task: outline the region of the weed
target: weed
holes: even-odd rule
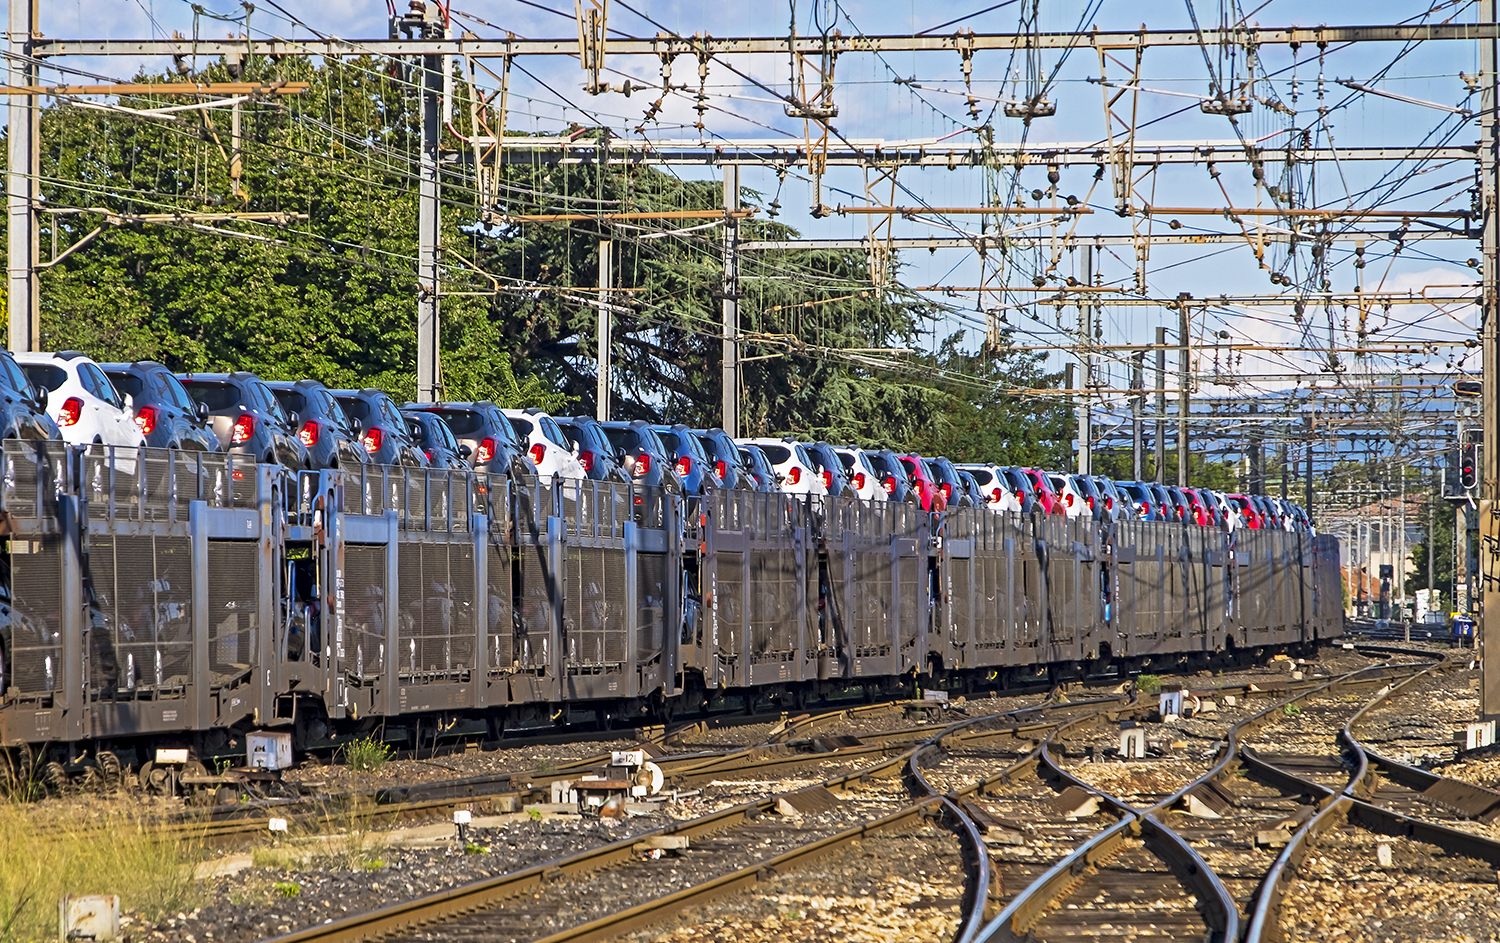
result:
[[[467,842],[464,847],[464,853],[467,855],[484,855],[489,853],[490,848],[471,842]]]
[[[781,919],[788,920],[798,921],[804,918],[802,911],[795,909],[785,911],[781,915]]]
[[[1302,708],[1296,704],[1288,704],[1283,707],[1282,712],[1285,716],[1290,717],[1297,716],[1302,712]]]
[[[280,896],[288,898],[299,896],[301,889],[300,885],[295,882],[278,882],[273,885],[274,892]]]
[[[1153,695],[1159,693],[1162,687],[1162,681],[1160,675],[1150,674],[1139,674],[1135,680],[1135,687],[1141,693],[1148,695]]]
[[[257,847],[252,850],[252,865],[259,868],[265,868],[278,871],[294,871],[306,866],[308,856],[305,851],[278,845],[269,847]]]
[[[375,872],[385,868],[385,861],[378,859],[363,862],[363,869],[368,872]]]
[[[371,736],[345,744],[340,751],[345,765],[352,770],[364,772],[378,771],[388,763],[392,752],[392,748]]]
[[[525,810],[528,817],[534,822],[539,824],[545,816],[541,810],[534,807],[530,807]]]
[[[147,922],[195,906],[197,896],[193,870],[205,855],[202,835],[178,833],[168,838],[134,816],[112,813],[95,816],[84,813],[39,825],[33,810],[25,805],[0,802],[0,940],[55,939],[57,931],[56,901],[65,894],[119,894],[123,909],[139,913]]]
[[[376,804],[370,797],[354,796],[329,803],[324,810],[318,828],[326,837],[314,853],[316,857],[333,866],[349,870],[358,870],[368,861],[376,859],[387,848],[388,833],[378,827]]]

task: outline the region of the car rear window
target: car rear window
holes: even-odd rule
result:
[[[306,412],[307,403],[305,397],[299,391],[273,388],[273,392],[285,409],[300,415]]]
[[[8,355],[0,356],[0,374],[11,389],[24,395],[31,395],[30,382],[12,358]]]
[[[529,438],[533,428],[532,423],[528,420],[516,417],[507,417],[508,422],[518,437],[525,438]]]
[[[550,417],[542,417],[540,423],[544,434],[551,442],[564,448],[571,448],[571,444],[557,424],[555,420]]]
[[[141,395],[144,384],[140,378],[126,371],[113,371],[105,370],[106,375],[118,391],[138,399]]]
[[[217,381],[184,381],[184,386],[194,399],[205,404],[210,411],[217,412],[233,410],[239,406],[241,401],[239,390],[231,384]]]
[[[915,475],[918,466],[914,460],[907,458],[901,458],[900,462],[908,477]]]
[[[335,398],[343,408],[346,415],[351,419],[363,425],[367,423],[371,417],[372,413],[370,405],[358,397],[336,397]]]
[[[980,486],[984,486],[990,484],[993,480],[993,476],[990,471],[983,469],[972,468],[964,470],[971,475]]]
[[[770,461],[774,465],[779,465],[788,461],[791,457],[791,449],[778,445],[761,445],[760,447]]]
[[[454,409],[425,410],[438,416],[446,422],[453,433],[459,437],[476,437],[482,434],[484,427],[484,418],[478,411]]]
[[[186,411],[192,412],[195,407],[193,402],[182,387],[181,383],[170,374],[158,369],[150,375],[153,387],[162,399]]]
[[[68,373],[62,368],[47,364],[25,364],[22,369],[32,383],[49,391],[55,391],[68,381]]]

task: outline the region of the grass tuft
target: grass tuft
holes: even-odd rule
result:
[[[0,943],[23,943],[57,939],[57,902],[63,895],[118,894],[122,909],[152,921],[195,906],[198,896],[193,869],[205,858],[203,836],[189,833],[159,834],[136,817],[116,812],[93,816],[82,812],[68,819],[49,821],[43,828],[34,817],[35,810],[23,804],[0,802]]]
[[[274,892],[280,896],[288,898],[299,896],[301,889],[300,885],[295,882],[278,882],[273,885]]]
[[[1151,674],[1139,674],[1135,680],[1135,688],[1141,693],[1148,695],[1158,694],[1161,690],[1162,686],[1162,680],[1159,675]]]
[[[364,772],[378,771],[388,763],[393,749],[370,735],[363,739],[354,741],[344,745],[340,751],[345,765],[352,770]]]

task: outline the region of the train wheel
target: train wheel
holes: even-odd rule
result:
[[[170,768],[155,765],[152,761],[148,761],[142,765],[138,778],[142,790],[151,795],[170,797],[175,794],[176,785],[174,773]]]

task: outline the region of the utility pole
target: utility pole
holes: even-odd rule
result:
[[[1179,361],[1179,389],[1177,454],[1178,458],[1177,481],[1178,487],[1187,487],[1189,483],[1189,469],[1190,461],[1188,435],[1188,423],[1190,407],[1190,355],[1189,344],[1190,327],[1187,301],[1191,296],[1185,292],[1178,295],[1179,329],[1178,339]]]
[[[1500,498],[1500,374],[1500,332],[1495,321],[1500,317],[1500,175],[1500,68],[1500,43],[1493,35],[1479,40],[1480,107],[1479,174],[1480,190],[1482,295],[1480,317],[1483,353],[1482,421],[1483,437],[1479,508],[1481,557],[1478,572],[1489,574],[1500,570],[1495,548],[1500,540],[1500,509],[1496,503]],[[1480,715],[1485,721],[1500,717],[1500,583],[1486,578],[1482,585],[1482,601],[1478,631],[1481,666]],[[1479,0],[1477,23],[1492,24],[1497,21],[1497,0]],[[1489,652],[1490,630],[1497,632],[1496,653]],[[1498,619],[1495,625],[1487,621],[1492,614]]]
[[[1064,365],[1064,380],[1067,391],[1067,407],[1075,416],[1075,466],[1082,462],[1082,431],[1076,427],[1076,422],[1078,414],[1075,391],[1077,389],[1076,384],[1077,364],[1069,362]]]
[[[739,436],[739,363],[738,260],[740,192],[738,164],[726,164],[723,170],[723,208],[725,212],[723,237],[724,257],[722,296],[723,339],[722,344],[722,428],[732,437]]]
[[[6,186],[7,208],[9,348],[14,352],[40,349],[38,264],[39,250],[36,209],[39,195],[40,157],[40,96],[19,94],[9,97]],[[11,87],[31,88],[39,85],[39,70],[32,54],[32,40],[38,33],[38,5],[36,0],[9,0],[7,43],[9,57],[8,82]]]
[[[1249,410],[1251,415],[1249,459],[1250,463],[1248,489],[1251,494],[1262,494],[1265,486],[1264,476],[1263,430],[1256,418],[1260,411],[1258,401],[1251,400]]]
[[[1164,474],[1166,450],[1165,444],[1166,428],[1166,362],[1167,328],[1157,326],[1155,347],[1156,359],[1156,417],[1154,433],[1155,466],[1154,483],[1165,484]]]
[[[1132,357],[1132,369],[1131,388],[1137,392],[1132,398],[1132,463],[1133,481],[1143,481],[1143,446],[1144,376],[1144,350],[1137,350]]]
[[[1310,520],[1312,520],[1313,491],[1313,454],[1315,419],[1315,414],[1310,410],[1306,418],[1307,437],[1304,460],[1305,473],[1304,488],[1304,508]]]
[[[612,317],[610,291],[612,287],[612,245],[610,240],[600,240],[598,251],[598,326],[596,419],[601,422],[609,421],[611,392],[611,377]]]
[[[439,151],[442,127],[440,113],[446,56],[437,54],[421,56],[421,103],[420,158],[418,171],[417,322],[417,401],[433,402],[441,399],[440,300],[439,296],[440,208]],[[427,3],[408,15],[392,21],[392,39],[400,32],[426,39],[440,39],[445,35],[441,12],[435,3]]]
[[[1078,439],[1077,468],[1079,474],[1091,474],[1092,429],[1091,414],[1091,403],[1088,391],[1092,376],[1093,359],[1089,349],[1092,337],[1092,315],[1091,304],[1085,293],[1080,294],[1078,304],[1078,325],[1077,356],[1080,381],[1078,388],[1083,393],[1078,399],[1075,413]],[[1083,248],[1083,278],[1079,280],[1086,286],[1093,286],[1093,246],[1086,244]]]

